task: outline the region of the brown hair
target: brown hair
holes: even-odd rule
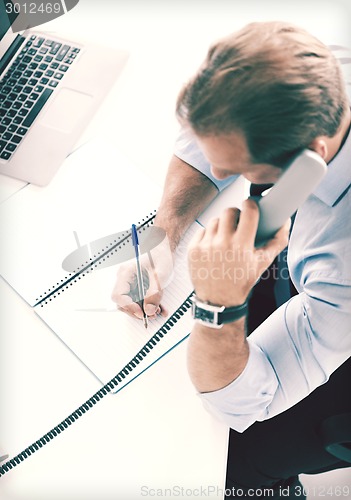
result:
[[[239,31],[221,40],[210,48],[206,59],[195,76],[182,89],[177,102],[177,115],[180,121],[190,126],[196,134],[205,136],[240,131],[244,133],[253,162],[271,164],[282,168],[290,157],[309,145],[316,137],[325,135],[331,138],[337,131],[348,105],[347,95],[338,62],[327,47],[309,33],[295,26],[282,22],[250,23]]]

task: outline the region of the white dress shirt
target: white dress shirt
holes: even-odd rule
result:
[[[288,249],[288,265],[292,281],[299,293],[279,308],[248,337],[250,351],[248,362],[244,370],[236,380],[221,390],[199,394],[205,406],[235,430],[242,432],[255,422],[275,416],[299,402],[319,386],[328,381],[329,377],[351,354],[351,132],[335,158],[329,163],[327,174],[314,192],[298,210]],[[176,155],[208,176],[220,190],[234,180],[236,176],[218,182],[210,173],[210,166],[189,134],[183,131],[176,145]],[[343,67],[349,91],[351,87],[351,55],[341,48],[333,47]]]

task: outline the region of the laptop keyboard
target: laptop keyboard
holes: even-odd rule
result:
[[[28,40],[2,79],[0,89],[0,159],[9,160],[24,137],[37,116],[49,98],[71,67],[80,52],[79,48],[63,44],[48,38],[33,35]]]

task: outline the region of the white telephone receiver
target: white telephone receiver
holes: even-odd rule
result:
[[[291,217],[313,191],[327,172],[327,165],[320,155],[310,150],[306,149],[294,159],[282,176],[270,190],[266,195],[259,199],[258,204],[260,213],[260,217],[255,242],[256,247],[261,246],[277,232],[283,225],[289,217]]]

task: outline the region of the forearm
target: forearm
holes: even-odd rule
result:
[[[173,156],[169,166],[165,182],[162,200],[155,220],[155,224],[163,228],[167,233],[172,250],[175,250],[182,236],[191,224],[216,196],[218,191],[214,184],[203,174],[175,156]]]
[[[191,333],[188,346],[188,371],[192,382],[198,391],[202,393],[216,391],[226,386],[236,379],[242,372],[246,365],[249,354],[248,344],[246,339],[245,318],[241,318],[235,322],[225,325],[219,330],[215,330],[199,324],[195,324]]]

